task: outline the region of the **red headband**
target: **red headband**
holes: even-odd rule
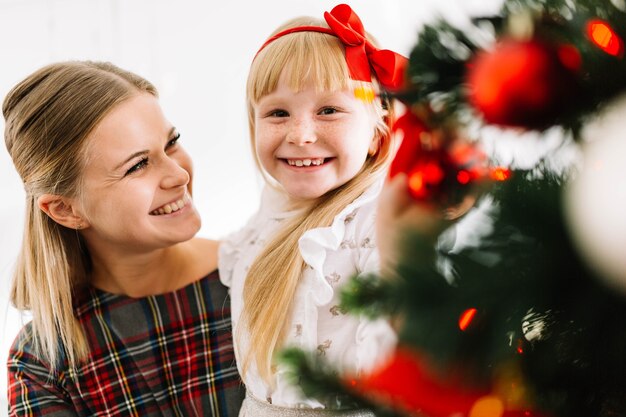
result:
[[[262,45],[257,54],[273,41],[283,36],[297,32],[319,32],[336,36],[345,47],[346,62],[353,80],[371,82],[371,73],[373,72],[381,85],[385,88],[392,91],[400,90],[404,85],[405,72],[408,64],[408,58],[392,51],[377,49],[372,43],[367,40],[361,20],[347,4],[340,4],[332,9],[331,12],[325,12],[324,17],[330,28],[315,26],[303,26],[287,29],[276,34],[270,38]]]

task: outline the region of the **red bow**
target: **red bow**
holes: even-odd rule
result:
[[[283,36],[295,32],[312,31],[330,34],[338,37],[345,47],[347,63],[352,80],[371,82],[371,75],[373,71],[381,85],[389,91],[398,91],[404,87],[405,74],[408,63],[408,58],[392,51],[378,49],[366,39],[365,32],[361,20],[347,4],[340,4],[324,14],[325,19],[330,28],[311,26],[294,27],[280,32],[268,39],[259,50],[257,54],[270,43]]]
[[[367,40],[362,22],[356,13],[346,4],[340,4],[324,14],[324,18],[332,30],[334,35],[338,37],[344,45],[346,50],[346,59],[352,79],[362,81],[371,82],[371,72],[373,71],[382,86],[391,90],[400,90],[404,84],[404,76],[408,62],[407,58],[393,51],[377,49],[372,43]]]

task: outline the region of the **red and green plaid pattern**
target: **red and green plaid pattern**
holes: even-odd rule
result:
[[[228,293],[215,271],[208,276],[173,293],[137,299],[105,293],[92,288],[78,304],[76,311],[92,350],[89,359],[75,371],[62,366],[60,372],[50,375],[47,364],[39,360],[33,352],[30,324],[24,327],[11,349],[8,361],[9,393],[9,416],[142,416],[237,416],[245,391],[238,375],[233,350]]]

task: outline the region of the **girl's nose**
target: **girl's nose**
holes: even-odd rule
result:
[[[184,168],[173,158],[168,157],[164,159],[163,166],[163,176],[161,180],[161,187],[165,189],[178,187],[185,186],[189,183],[190,179],[190,173]]]
[[[307,118],[302,118],[298,119],[295,119],[290,123],[289,130],[286,137],[287,142],[298,146],[302,146],[306,144],[315,143],[317,139],[316,133],[313,121]]]

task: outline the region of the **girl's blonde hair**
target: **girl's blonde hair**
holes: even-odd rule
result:
[[[44,194],[78,197],[81,192],[81,176],[85,163],[85,149],[88,135],[113,107],[139,92],[145,92],[158,96],[155,87],[144,79],[109,63],[72,61],[49,65],[36,71],[13,88],[5,98],[2,109],[5,120],[5,143],[15,167],[23,182],[26,194],[26,210],[24,236],[13,279],[11,291],[11,301],[18,309],[31,311],[34,349],[39,356],[50,363],[51,371],[57,370],[65,358],[72,368],[88,355],[89,350],[83,332],[73,310],[74,294],[87,282],[91,267],[89,254],[79,233],[56,223],[38,207],[38,197]]]
[[[283,345],[294,295],[305,265],[298,248],[298,240],[307,230],[330,225],[337,214],[360,195],[385,173],[392,157],[391,126],[393,118],[393,109],[387,100],[374,99],[371,104],[371,110],[378,120],[373,133],[378,139],[377,151],[368,157],[361,171],[350,181],[318,198],[297,215],[283,222],[281,227],[251,265],[244,285],[241,324],[249,333],[249,352],[239,352],[244,374],[249,368],[252,361],[256,362],[259,373],[266,382],[273,384],[272,371],[272,359],[276,351]],[[291,89],[299,92],[311,81],[319,91],[334,91],[358,87],[378,91],[378,83],[357,82],[350,79],[343,46],[336,36],[315,32],[297,32],[278,38],[265,47],[253,60],[247,83],[247,99],[250,135],[253,151],[255,147],[255,119],[254,106],[261,98],[275,90],[280,76],[284,74]],[[328,27],[325,22],[314,18],[304,17],[294,19],[279,27],[274,33],[293,27],[306,26],[319,26]],[[266,179],[273,185],[273,181],[263,169],[255,152],[256,163]],[[241,326],[235,336],[241,337]]]

